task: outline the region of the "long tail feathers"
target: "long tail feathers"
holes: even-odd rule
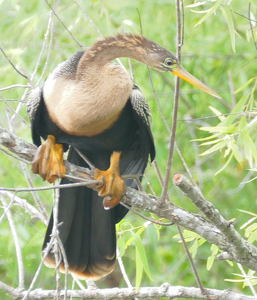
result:
[[[116,241],[115,224],[119,222],[126,214],[128,210],[120,204],[108,211],[103,208],[102,200],[95,191],[84,187],[75,187],[77,188],[61,189],[60,193],[58,209],[58,225],[59,237],[65,253],[68,265],[68,270],[72,273],[81,278],[98,279],[112,272],[114,268],[116,259]],[[122,152],[121,169],[121,174],[143,174],[145,168],[147,163],[148,153],[140,156],[137,151],[129,151]],[[53,224],[53,214],[51,216],[43,245],[43,258],[45,254],[46,256],[44,260],[47,266],[52,267],[56,266],[55,258],[52,245],[47,254],[45,252],[51,239]],[[97,168],[103,169],[107,169],[109,165],[109,160],[111,153],[94,153],[90,158]],[[83,159],[71,148],[69,153],[68,160],[73,163],[87,168],[87,166]],[[65,271],[64,260],[62,257],[57,263],[61,271]],[[136,184],[130,179],[126,179],[126,185],[136,188]],[[69,183],[68,179],[63,179],[61,183]]]
[[[63,189],[60,192],[58,212],[58,228],[60,240],[64,249],[69,271],[78,277],[85,279],[85,278],[98,279],[110,273],[114,268],[116,257],[115,210],[104,210],[102,202],[102,198],[98,197],[96,192],[90,189],[83,187],[75,187],[77,188]],[[51,239],[53,224],[53,214],[51,216],[43,245],[43,256]],[[50,251],[46,254],[44,261],[47,266],[52,267],[56,267],[55,256],[53,252],[53,247],[50,247]],[[81,161],[74,150],[69,155],[69,161],[85,166],[85,163]],[[57,263],[61,271],[65,271],[65,259],[61,258],[59,262]],[[61,183],[70,183],[65,178]]]

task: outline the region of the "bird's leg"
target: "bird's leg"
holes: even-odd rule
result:
[[[58,178],[64,177],[66,171],[63,160],[63,145],[56,143],[56,138],[49,134],[46,140],[37,150],[34,158],[32,162],[32,170],[34,174],[39,174],[43,179],[48,181],[48,182],[52,183]]]
[[[94,172],[94,177],[97,181],[102,182],[101,186],[96,188],[98,192],[98,195],[104,197],[103,204],[106,209],[111,208],[117,205],[120,201],[125,192],[125,183],[123,179],[120,174],[120,166],[119,168],[120,162],[121,152],[113,152],[110,159],[110,167],[106,170],[100,170],[96,168]]]

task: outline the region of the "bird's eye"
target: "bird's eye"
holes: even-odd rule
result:
[[[175,64],[176,62],[176,61],[170,58],[166,58],[164,61],[164,64],[167,66],[171,66]]]

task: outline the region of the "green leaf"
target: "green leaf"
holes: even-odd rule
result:
[[[236,94],[240,92],[246,88],[252,81],[257,80],[257,76],[255,76],[251,78],[244,84],[233,93]]]
[[[210,154],[219,150],[220,150],[226,146],[227,142],[223,140],[224,141],[222,141],[210,148],[204,152],[200,154],[202,156]]]
[[[207,264],[206,267],[208,271],[210,270],[214,262],[215,258],[214,256],[209,256],[207,260]]]
[[[124,254],[126,249],[125,244],[124,238],[118,237],[117,242],[118,240],[119,253],[120,251],[121,258]]]
[[[245,231],[245,235],[251,243],[252,242],[254,241],[257,240],[257,223],[253,223],[253,224],[247,227]]]
[[[209,126],[201,127],[198,129],[212,133],[226,133],[228,131],[228,127],[227,126],[223,126],[217,125],[219,126],[212,126],[214,127]]]
[[[135,284],[136,288],[139,288],[141,284],[143,272],[143,264],[141,260],[140,253],[138,247],[136,247],[136,282]]]
[[[241,226],[240,229],[243,229],[247,227],[257,219],[257,216],[251,218]]]
[[[229,282],[242,283],[244,282],[244,279],[224,279],[224,281]]]
[[[228,26],[230,36],[231,44],[232,49],[234,53],[236,52],[236,48],[235,37],[236,31],[234,25],[234,23],[231,10],[227,7],[229,6],[223,6],[219,8],[221,9],[221,10]]]
[[[205,239],[201,238],[197,238],[194,242],[192,246],[190,247],[190,251],[192,255],[193,259],[196,256],[198,248],[203,245],[206,241]]]
[[[143,245],[139,235],[138,234],[134,234],[135,238],[136,248],[143,267],[143,269],[150,280],[152,280],[152,278],[148,262],[144,246]]]
[[[157,236],[157,240],[161,239],[160,238],[160,227],[161,229],[160,225],[154,224],[153,223],[155,231],[155,232]]]
[[[224,140],[224,138],[218,138],[220,139],[216,139],[212,141],[201,143],[201,145],[199,146],[203,146],[215,144]]]
[[[257,214],[253,213],[253,212],[241,209],[238,209],[240,212],[251,215],[252,216],[253,216],[257,217]]]
[[[204,141],[216,138],[216,136],[214,135],[213,135],[203,138],[193,139],[190,141]],[[199,129],[201,129],[200,127]]]
[[[209,109],[221,120],[219,121],[223,121],[227,118],[224,116],[223,116],[221,112],[217,109],[211,106],[209,106]]]
[[[198,247],[199,249],[198,242],[196,239],[193,244],[190,248],[190,252],[191,252],[193,258],[195,258],[195,257],[197,253]]]
[[[216,2],[211,8],[207,10],[206,14],[193,26],[196,27],[200,25],[205,21],[213,14],[215,13],[218,8],[222,3],[223,0],[220,0]]]
[[[231,160],[233,157],[233,153],[231,153],[231,154],[224,165],[223,165],[221,169],[219,169],[216,173],[215,171],[215,176],[222,172],[229,164]]]
[[[226,125],[230,125],[238,118],[238,114],[236,113],[240,113],[243,112],[249,96],[245,95],[240,98],[240,99],[232,110],[230,116],[229,114],[224,124]]]
[[[227,146],[230,147],[233,155],[240,165],[241,163],[242,165],[242,163],[244,160],[242,153],[240,150],[239,146],[236,144],[234,140]]]
[[[253,161],[252,163],[250,156],[252,156],[252,160],[254,160],[255,165],[257,165],[257,149],[255,143],[252,139],[249,134],[249,132],[245,131],[244,133],[244,137],[247,141],[247,144],[249,148],[245,148],[245,152],[247,152],[246,157],[248,160],[250,167],[254,167]]]
[[[206,267],[208,271],[210,270],[213,264],[217,254],[219,250],[219,249],[216,245],[212,244],[211,249],[211,255],[209,256],[207,260],[207,264]]]
[[[232,261],[226,260],[226,264],[227,262],[232,268],[234,264]]]

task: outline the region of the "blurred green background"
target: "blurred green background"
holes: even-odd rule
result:
[[[221,121],[208,106],[213,107],[223,114],[230,114],[239,100],[244,99],[233,121],[234,130],[232,134],[241,130],[242,117],[247,124],[256,117],[256,50],[253,37],[257,40],[257,27],[255,19],[257,8],[255,1],[199,1],[184,0],[184,44],[182,50],[182,62],[185,68],[218,92],[224,99],[218,100],[192,87],[186,83],[181,84],[181,98],[178,118],[176,142],[195,180],[199,184],[207,199],[214,203],[227,219],[235,219],[237,230],[252,216],[239,210],[256,213],[256,180],[245,184],[244,182],[256,176],[256,125],[250,136],[254,146],[247,152],[237,140],[232,148],[232,158],[226,168],[216,176],[215,173],[223,167],[229,157],[225,155],[226,146],[205,156],[199,155],[211,146],[202,147],[197,139],[210,136],[199,127],[217,127]],[[42,85],[46,77],[57,64],[66,59],[80,48],[66,29],[67,28],[81,45],[90,46],[97,38],[122,32],[142,33],[147,37],[175,53],[176,45],[176,16],[175,1],[161,0],[87,0],[66,0],[49,2],[54,8],[60,20],[52,13],[46,1],[0,0],[0,45],[15,65],[31,78],[31,84],[16,72],[2,54],[0,58],[0,126],[11,129],[19,136],[31,142],[29,121],[24,103],[26,87],[19,87],[2,91],[1,88],[15,84],[30,85]],[[158,286],[165,282],[175,285],[197,286],[181,242],[176,239],[177,231],[175,226],[165,228],[149,223],[131,213],[118,226],[118,240],[126,269],[133,285]],[[135,61],[131,61],[135,81],[141,88],[150,105],[152,113],[152,128],[157,150],[156,160],[163,175],[167,162],[169,129],[172,119],[174,79],[170,74],[156,72]],[[205,241],[186,231],[189,245],[194,255],[194,260],[204,286],[209,288],[234,289],[251,294],[242,277],[235,275],[241,273],[236,264],[231,265],[223,261],[214,261],[213,265],[207,269],[207,261],[211,261],[213,257],[208,258],[214,250],[208,242],[200,246]],[[25,268],[25,283],[28,288],[42,257],[40,253],[45,227],[40,221],[32,218],[22,208],[15,206],[11,210],[22,251]],[[40,186],[47,185],[38,177],[32,175],[28,166],[0,151],[0,187],[13,187]],[[0,280],[12,286],[17,286],[18,276],[15,248],[7,218],[2,219],[0,225]],[[144,182],[145,191],[161,195],[161,189],[154,166],[149,165]],[[55,289],[54,271],[44,266],[34,287],[45,289]],[[39,197],[44,204],[49,214],[52,206],[52,193],[48,191],[35,194],[19,192],[18,196],[27,200],[36,207],[35,197]],[[197,212],[196,208],[170,183],[169,196],[175,204],[193,212]],[[98,287],[119,286],[127,286],[117,270],[110,278],[97,282]],[[179,172],[186,173],[179,156],[175,153],[172,174]],[[256,226],[249,229],[248,236],[254,243],[257,238]],[[128,59],[121,59],[127,68],[131,67]],[[225,130],[222,134],[223,140],[232,133]],[[9,299],[5,293],[0,291],[0,299]],[[252,29],[247,18],[249,14],[249,3]],[[72,287],[72,281],[70,277],[67,284]],[[0,217],[4,213],[0,207]],[[7,204],[12,199],[6,198]]]

